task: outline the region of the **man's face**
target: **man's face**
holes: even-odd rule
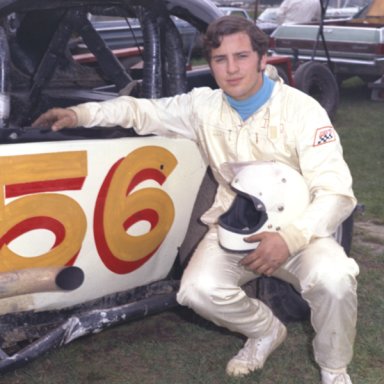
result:
[[[217,48],[211,50],[211,57],[210,66],[216,81],[220,88],[227,94],[237,100],[243,100],[256,93],[262,85],[262,70],[264,70],[266,65],[266,58],[265,54],[260,60],[258,53],[253,50],[249,36],[246,33],[240,32],[230,35],[224,36],[222,40],[221,45]]]

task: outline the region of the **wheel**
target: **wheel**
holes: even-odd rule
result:
[[[285,70],[282,66],[276,66],[277,71],[279,76],[281,77],[284,82],[284,83],[289,85],[290,83],[289,84],[289,79],[287,74]]]
[[[279,318],[284,323],[296,321],[303,321],[309,319],[310,315],[310,309],[307,303],[295,289],[291,284],[277,278],[272,277],[262,276],[257,279],[257,298],[262,301],[271,308],[275,316]]]
[[[328,67],[324,64],[312,61],[308,61],[300,65],[297,69],[294,74],[295,87],[316,99],[327,112],[331,119],[333,119],[337,110],[339,102],[339,88],[336,80],[333,74]]]
[[[353,233],[354,219],[353,212],[337,229],[334,235],[335,238],[338,243],[343,247],[346,254],[349,255],[350,253],[352,242]]]
[[[257,279],[246,289],[247,295],[252,290],[256,293],[256,297],[269,306],[275,315],[284,323],[295,321],[301,321],[308,320],[310,316],[310,309],[307,303],[295,289],[291,284],[273,277],[262,276]],[[347,255],[350,253],[353,231],[353,222],[354,224],[353,213],[338,227],[334,236],[336,240],[344,249]]]
[[[208,230],[206,225],[202,224],[200,220],[201,215],[213,204],[217,188],[217,183],[214,178],[210,169],[208,168],[195,201],[194,207],[185,239],[179,248],[178,256],[172,269],[169,275],[169,278],[176,279],[180,279],[184,270],[186,267],[195,249]]]

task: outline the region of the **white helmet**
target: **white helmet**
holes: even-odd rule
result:
[[[309,203],[309,190],[302,175],[288,165],[273,161],[233,164],[232,170],[235,174],[231,186],[237,194],[230,208],[218,218],[218,230],[219,242],[222,247],[231,251],[248,251],[256,248],[259,243],[248,243],[244,241],[244,237],[265,231],[278,231],[284,226],[290,223],[304,211]]]

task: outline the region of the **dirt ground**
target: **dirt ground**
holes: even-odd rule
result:
[[[375,254],[380,254],[384,253],[384,223],[377,223],[373,221],[363,221],[357,220],[354,224],[354,237],[353,242],[356,249],[360,245],[365,245],[369,247]]]

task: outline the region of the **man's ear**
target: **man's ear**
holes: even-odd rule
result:
[[[261,57],[260,64],[260,70],[263,71],[266,69],[267,61],[267,54],[265,54]]]

